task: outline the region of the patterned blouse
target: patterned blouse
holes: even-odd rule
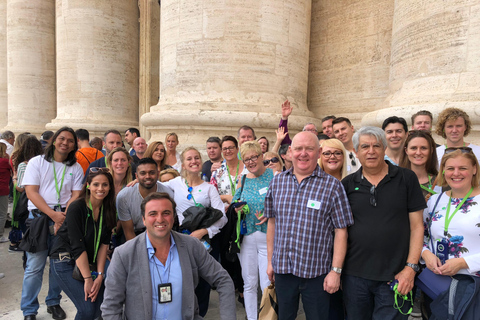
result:
[[[479,203],[480,199],[480,195],[469,197],[453,217],[448,227],[447,238],[449,245],[449,258],[464,258],[468,266],[468,269],[461,269],[458,273],[476,276],[480,276],[480,238],[480,208]],[[436,251],[436,241],[440,241],[444,236],[445,220],[449,196],[441,193],[441,197],[433,213],[431,212],[440,194],[436,194],[431,197],[428,202],[428,208],[425,209],[423,214],[425,231],[424,244],[424,250],[428,250],[432,252]],[[460,198],[452,198],[450,207],[449,216],[451,216],[462,199]],[[434,248],[432,250],[432,242],[429,236],[428,227],[429,222],[431,225],[430,230],[431,230]]]

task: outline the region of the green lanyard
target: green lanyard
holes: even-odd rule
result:
[[[57,197],[57,205],[60,205],[60,194],[63,187],[65,174],[66,168],[66,164],[64,167],[61,182],[60,188],[58,185],[57,177],[56,172],[55,165],[54,161],[52,161],[53,169],[54,172],[55,186]]]
[[[232,193],[232,195],[235,195],[237,179],[239,170],[239,163],[241,162],[238,162],[237,165],[236,173],[234,181],[235,181],[235,184],[233,184],[229,170],[228,165],[225,163],[226,164],[227,172],[230,182],[231,189]]]
[[[107,158],[105,155],[104,159],[105,157],[105,165],[107,169],[108,167]]]
[[[96,258],[98,251],[99,246],[102,232],[103,214],[103,205],[101,206],[100,213],[100,221],[99,225],[98,238],[97,237],[96,222],[95,224],[93,208],[92,207],[90,199],[89,201],[89,207],[92,212],[92,216],[94,227],[94,242],[95,250],[94,254],[93,263],[95,263]],[[86,234],[87,229],[87,225],[86,223],[85,230],[85,236]],[[88,220],[88,215],[87,218]]]
[[[445,222],[444,232],[444,236],[446,237],[448,233],[448,228],[451,221],[460,208],[461,208],[467,199],[471,194],[473,190],[473,186],[462,200],[456,207],[456,208],[450,217],[449,215],[451,204],[451,197],[450,195],[449,201],[447,207]]]
[[[421,184],[420,185],[421,188],[426,191],[432,194],[433,195],[438,193],[436,192],[432,189],[431,177],[429,175],[428,177],[429,182],[428,184],[428,188]]]

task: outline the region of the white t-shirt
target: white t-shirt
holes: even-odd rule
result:
[[[211,226],[207,230],[210,238],[220,232],[220,230],[228,221],[225,215],[224,205],[215,187],[207,182],[203,182],[202,184],[193,187],[192,194],[197,204],[201,204],[206,207],[212,207],[221,211],[223,214],[222,218],[217,221]],[[174,191],[174,198],[176,205],[176,209],[180,226],[182,223],[184,218],[182,213],[189,208],[195,205],[194,201],[186,199],[189,193],[184,177],[177,177],[163,184]]]
[[[441,161],[446,149],[445,145],[440,145],[440,146],[436,148],[438,163],[439,169],[440,167]],[[477,159],[480,163],[480,146],[475,145],[473,144],[469,144],[467,147],[471,148]]]
[[[49,207],[53,209],[58,203],[54,176],[54,172],[52,163],[45,160],[43,155],[40,155],[33,158],[29,161],[23,178],[22,185],[39,185],[39,194],[45,201]],[[53,165],[54,163],[59,189],[61,184],[63,172],[65,167],[64,182],[60,192],[60,205],[64,208],[71,197],[72,191],[78,191],[82,190],[83,170],[80,164],[76,163],[72,166],[68,166],[63,163],[53,161]],[[38,209],[29,199],[28,204],[28,210]]]

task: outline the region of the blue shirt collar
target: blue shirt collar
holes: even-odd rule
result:
[[[155,252],[155,250],[152,244],[149,239],[148,234],[149,233],[145,232],[146,242],[147,251],[149,259],[150,259],[154,256]],[[176,244],[174,240],[173,236],[170,232],[171,242],[170,250],[172,250],[173,247],[177,245]]]

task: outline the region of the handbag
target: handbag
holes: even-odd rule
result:
[[[415,280],[415,285],[419,288],[432,299],[436,299],[438,295],[448,289],[452,280],[452,278],[448,276],[437,275],[427,268],[424,268]],[[431,218],[428,224],[429,240],[431,244],[432,253],[434,253],[435,248],[431,234]],[[443,193],[443,191],[438,197],[432,211],[431,217],[432,216]]]
[[[227,251],[225,255],[226,259],[231,262],[235,262],[238,258],[238,254],[240,251],[240,246],[243,240],[243,236],[240,232],[240,225],[245,218],[245,214],[242,209],[238,214],[231,204],[227,211],[227,217],[228,221],[225,229],[227,233],[228,239],[228,246]],[[245,183],[246,175],[243,175],[241,181],[240,197],[243,192],[243,190]]]
[[[72,278],[79,281],[84,282],[85,280],[81,272],[75,262],[75,266],[72,273]],[[89,263],[90,271],[91,272],[95,272],[96,270],[96,265],[90,264]]]
[[[274,283],[273,283],[264,289],[260,305],[258,320],[274,320],[278,319],[278,307],[276,293]]]

